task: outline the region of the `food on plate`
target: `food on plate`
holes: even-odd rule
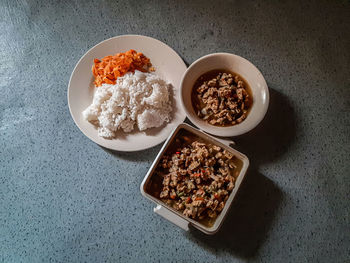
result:
[[[172,108],[170,94],[170,86],[156,74],[141,72],[136,69],[134,73],[129,72],[117,78],[115,84],[107,84],[105,83],[98,87],[96,87],[92,103],[88,108],[83,111],[83,115],[84,119],[92,123],[98,127],[98,135],[105,138],[113,138],[117,137],[117,131],[122,130],[125,132],[130,132],[134,130],[135,126],[141,131],[154,127],[159,127],[165,123],[170,121]]]
[[[117,131],[122,129],[125,133],[133,131],[135,126],[141,131],[155,127],[159,127],[165,123],[170,121],[170,114],[172,110],[170,94],[170,86],[163,80],[157,76],[146,72],[155,71],[149,59],[143,54],[131,49],[124,53],[119,53],[99,59],[95,59],[92,68],[92,72],[95,78],[94,83],[96,87],[92,103],[88,108],[83,111],[83,118],[98,127],[98,135],[105,138],[111,139],[117,137]]]
[[[141,72],[153,71],[154,69],[151,64],[150,59],[143,54],[132,49],[124,53],[118,53],[114,55],[107,56],[101,59],[94,59],[94,64],[92,67],[92,72],[95,78],[94,84],[98,87],[104,83],[109,84],[115,84],[117,78],[122,76],[128,72],[133,72],[136,70],[143,71]]]
[[[247,82],[240,75],[224,70],[213,70],[201,75],[196,81],[192,90],[191,98],[193,107],[197,116],[204,120],[206,120],[209,124],[217,126],[229,126],[241,123],[246,118],[253,103],[253,98]]]
[[[199,138],[188,132],[184,132],[175,139],[175,143],[167,150],[165,155],[161,159],[153,176],[149,185],[149,192],[173,208],[179,211],[185,216],[196,220],[206,225],[211,226],[224,207],[226,202],[235,186],[236,179],[242,167],[242,161],[227,150]]]

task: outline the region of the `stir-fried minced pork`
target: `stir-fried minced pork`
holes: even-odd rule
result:
[[[186,216],[194,219],[215,218],[222,211],[231,191],[234,187],[236,178],[238,174],[235,161],[237,160],[232,153],[218,146],[196,140],[191,143],[188,137],[184,136],[184,141],[176,140],[183,146],[178,148],[173,152],[163,156],[160,162],[158,173],[162,178],[162,189],[159,196],[163,201],[177,210],[181,211]]]
[[[227,73],[214,71],[206,73],[197,80],[192,93],[192,102],[198,116],[212,125],[223,126],[235,125],[240,123],[247,117],[248,111],[252,103],[252,96],[249,95],[247,85],[240,76]],[[211,79],[205,81],[206,75],[211,77]],[[214,77],[211,76],[215,73]]]

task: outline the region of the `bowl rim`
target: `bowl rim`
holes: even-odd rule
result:
[[[216,136],[229,137],[238,136],[247,133],[255,128],[264,118],[267,112],[269,106],[270,98],[269,89],[266,81],[260,70],[250,61],[238,55],[232,53],[222,52],[218,52],[205,55],[199,58],[192,63],[187,69],[184,73],[181,80],[180,85],[181,94],[180,94],[182,106],[187,116],[192,123],[197,127],[206,132]],[[240,60],[249,65],[254,69],[259,77],[261,77],[263,89],[265,96],[265,102],[262,107],[259,111],[259,115],[257,115],[255,122],[244,128],[238,129],[237,128],[239,124],[231,126],[223,127],[216,126],[208,124],[204,126],[199,118],[193,118],[190,112],[187,108],[184,102],[184,81],[193,68],[201,61],[216,56],[228,56]],[[241,72],[236,72],[239,74]],[[206,127],[210,127],[209,129]]]

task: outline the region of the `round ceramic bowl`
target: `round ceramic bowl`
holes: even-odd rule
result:
[[[184,74],[180,85],[181,91],[181,100],[187,116],[192,123],[204,131],[214,135],[227,137],[240,135],[248,132],[257,126],[262,120],[267,112],[269,101],[269,92],[267,84],[260,71],[249,61],[237,55],[226,53],[213,53],[200,58],[191,65]],[[250,86],[253,98],[253,105],[245,120],[238,124],[231,126],[221,127],[212,125],[198,117],[194,110],[191,100],[191,91],[196,80],[203,74],[209,71],[218,69],[228,70],[238,74],[246,80]]]

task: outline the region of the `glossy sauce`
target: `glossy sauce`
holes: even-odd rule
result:
[[[238,76],[240,80],[242,80],[244,84],[244,87],[249,96],[248,98],[249,100],[249,107],[247,111],[247,115],[248,115],[252,107],[253,102],[253,98],[252,94],[251,89],[247,81],[240,75],[234,72],[228,70],[222,69],[215,69],[217,70],[212,70],[205,73],[200,76],[195,82],[192,89],[191,93],[191,97],[192,107],[193,107],[196,114],[197,116],[197,112],[202,110],[205,106],[203,102],[200,101],[198,97],[197,88],[201,86],[204,82],[211,80],[217,77],[219,73],[224,73],[231,74],[234,78],[234,76]],[[232,126],[236,124],[224,124],[226,125],[213,124],[216,126]],[[211,119],[210,117],[207,121],[209,122]]]
[[[164,154],[170,155],[179,149],[190,144],[195,141],[202,142],[208,144],[213,144],[185,130],[181,130],[177,135]],[[159,164],[151,177],[147,183],[145,188],[147,193],[160,200],[159,196],[163,186],[162,184],[163,180],[162,174],[163,175],[167,173]],[[234,158],[234,163],[237,168],[231,169],[231,173],[236,179],[243,166],[243,162],[236,157],[232,157]],[[192,219],[197,221],[207,227],[211,227],[215,222],[217,217],[213,218],[208,217],[201,219]],[[165,205],[182,214],[182,211],[175,210],[172,206],[164,203]]]

